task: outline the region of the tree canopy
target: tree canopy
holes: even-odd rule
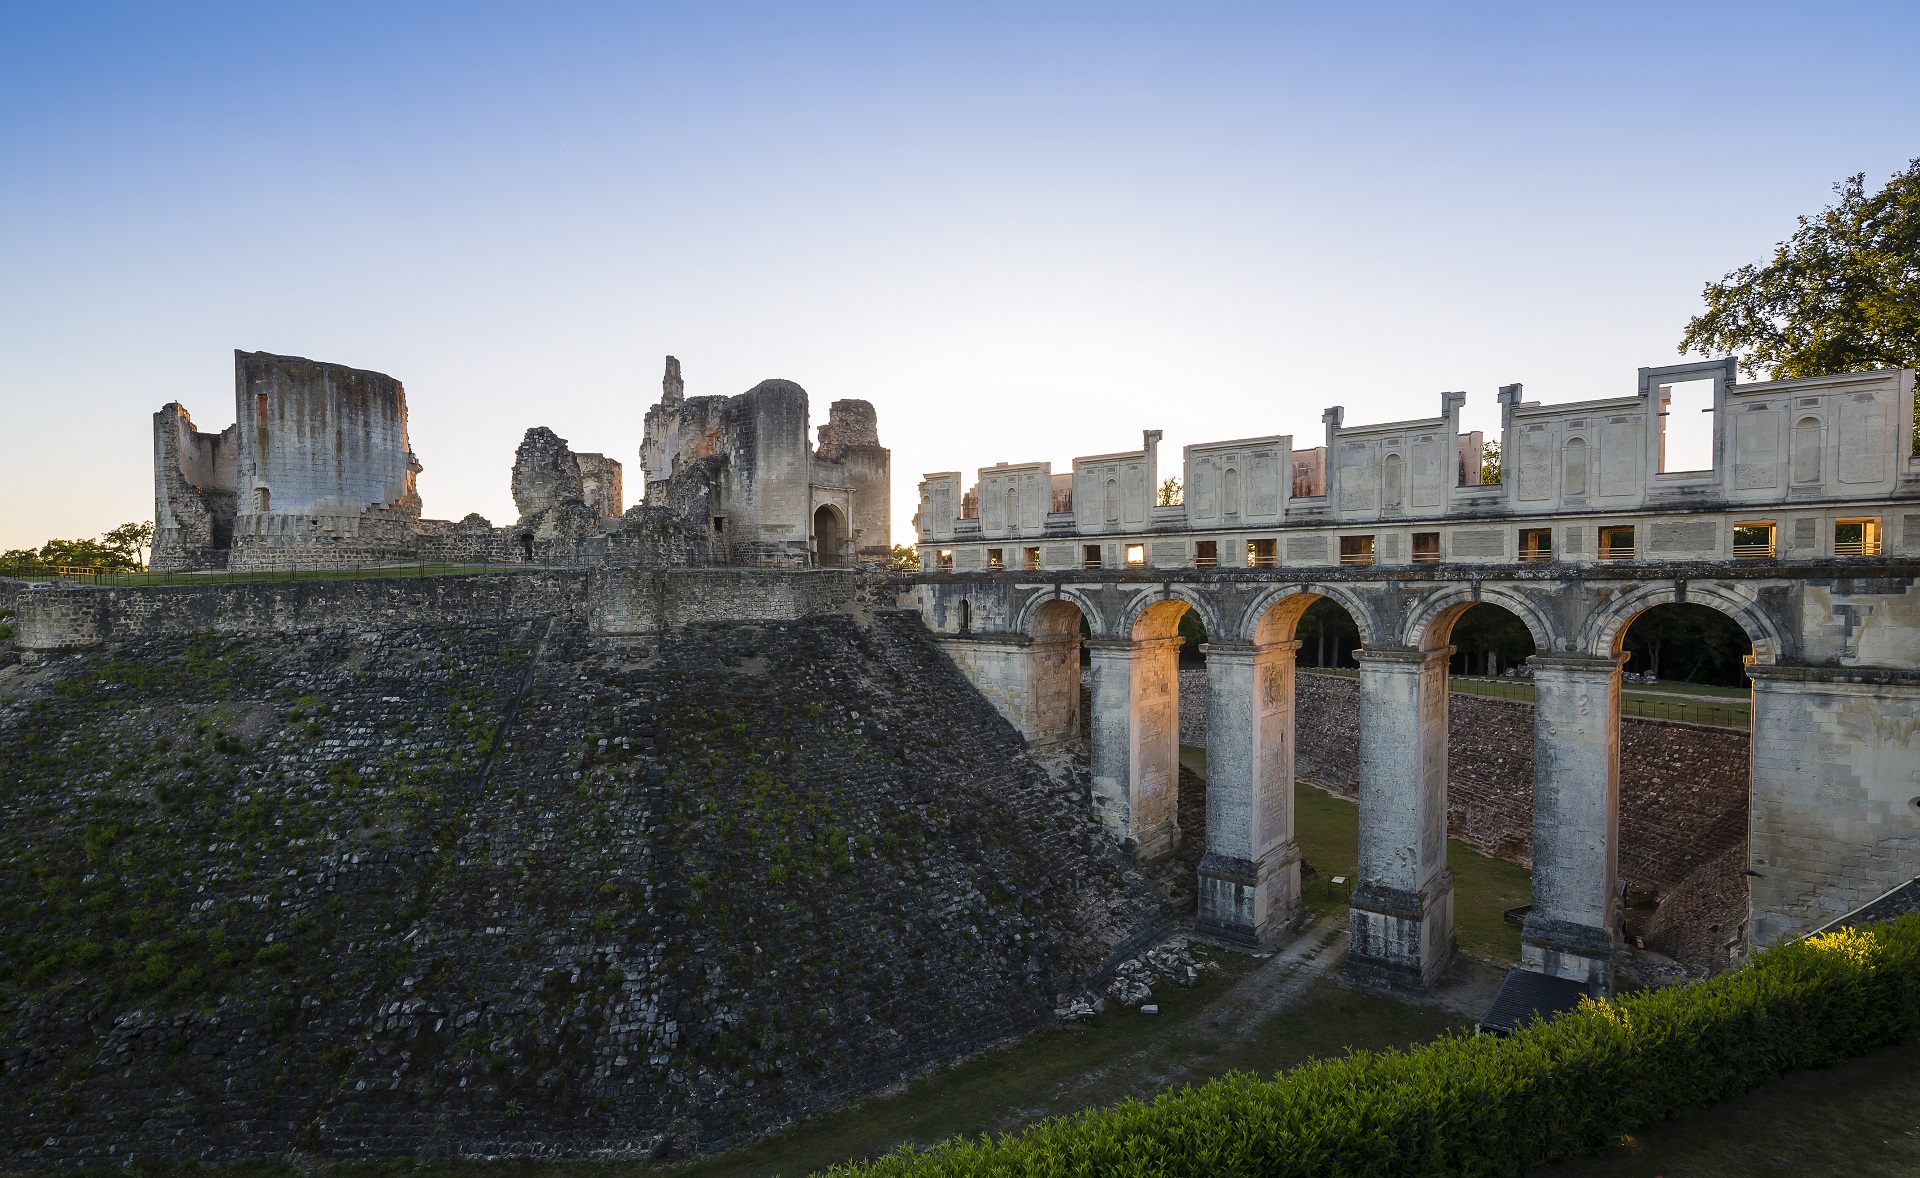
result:
[[[17,549],[0,553],[0,565],[35,565],[113,570],[143,569],[145,549],[151,542],[153,526],[151,522],[125,524],[108,532],[98,540],[89,539],[75,540],[52,539],[38,549]]]
[[[1706,311],[1690,320],[1680,344],[1681,353],[1738,354],[1743,372],[1778,380],[1876,368],[1920,366],[1920,157],[1876,192],[1868,193],[1862,172],[1834,186],[1839,201],[1815,217],[1801,216],[1793,236],[1776,245],[1771,262],[1744,265],[1704,288]]]

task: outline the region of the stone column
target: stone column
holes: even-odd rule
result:
[[[1143,640],[1111,639],[1089,641],[1092,669],[1091,763],[1095,811],[1105,828],[1144,863],[1169,854],[1177,844],[1178,722],[1177,656],[1181,638]]]
[[[1874,899],[1920,874],[1920,670],[1907,666],[1814,666],[1751,664],[1753,733],[1749,854],[1749,941],[1755,948],[1807,932]]]
[[[1447,666],[1452,647],[1427,651],[1399,648],[1367,648],[1357,654],[1360,666],[1359,757],[1360,795],[1359,878],[1351,900],[1348,974],[1365,981],[1411,988],[1426,988],[1443,973],[1453,951],[1451,877],[1446,865]]]
[[[1275,944],[1300,909],[1299,852],[1294,837],[1294,677],[1297,640],[1264,645],[1210,643],[1207,649],[1209,696],[1206,792],[1207,851],[1198,868],[1198,929],[1218,937],[1258,948]]]
[[[1618,867],[1619,730],[1621,669],[1625,656],[1534,655],[1530,659],[1535,690],[1532,907],[1522,932],[1522,964],[1526,969],[1586,983],[1601,995],[1612,993],[1611,963],[1619,926]]]

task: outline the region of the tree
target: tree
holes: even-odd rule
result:
[[[1780,379],[1833,374],[1871,368],[1920,366],[1920,157],[1878,191],[1868,195],[1861,172],[1834,186],[1839,201],[1815,217],[1801,216],[1793,236],[1777,244],[1770,263],[1745,265],[1703,288],[1706,310],[1688,322],[1678,350],[1703,354],[1738,353],[1740,368],[1749,375]]]
[[[137,567],[144,568],[146,564],[146,552],[151,543],[154,531],[153,521],[126,523],[106,533],[102,538],[106,544],[122,549],[131,555]]]
[[[1484,441],[1482,454],[1481,481],[1483,485],[1500,484],[1502,476],[1502,456],[1499,440]]]
[[[910,545],[894,544],[891,548],[891,564],[894,571],[917,571],[920,567],[920,558],[918,548]]]
[[[1183,487],[1181,478],[1177,476],[1171,476],[1162,482],[1157,489],[1156,502],[1157,506],[1168,506],[1181,505],[1183,501]]]

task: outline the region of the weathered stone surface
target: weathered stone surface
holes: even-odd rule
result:
[[[92,594],[109,620],[153,604],[140,626],[115,623],[100,648],[0,668],[0,911],[0,1166],[25,1167],[136,1157],[216,1160],[269,1153],[639,1155],[716,1147],[787,1118],[813,1113],[1048,1021],[1064,997],[1104,983],[1103,966],[1138,955],[1164,917],[1164,896],[1131,872],[1084,818],[1084,791],[1062,792],[907,615],[885,611],[678,627],[661,640],[602,639],[565,607],[567,577],[534,577],[495,609],[430,624],[395,616],[397,583],[357,582],[368,601],[350,616],[308,584],[224,587],[233,597]],[[218,621],[185,639],[163,617]]]

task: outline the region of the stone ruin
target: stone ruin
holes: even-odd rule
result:
[[[808,442],[808,393],[794,381],[768,380],[737,396],[686,397],[678,360],[668,356],[661,399],[643,418],[641,503],[626,506],[622,463],[601,453],[576,453],[548,427],[531,427],[520,442],[511,478],[518,520],[502,527],[474,513],[455,521],[423,519],[415,479],[422,468],[409,443],[404,388],[390,376],[300,358],[236,351],[236,423],[217,435],[199,432],[183,405],[168,404],[154,416],[156,533],[151,566],[158,570],[267,570],[429,562],[584,565],[835,567],[882,561],[890,552],[890,453],[879,442],[875,409],[865,400],[835,400],[815,446]]]

